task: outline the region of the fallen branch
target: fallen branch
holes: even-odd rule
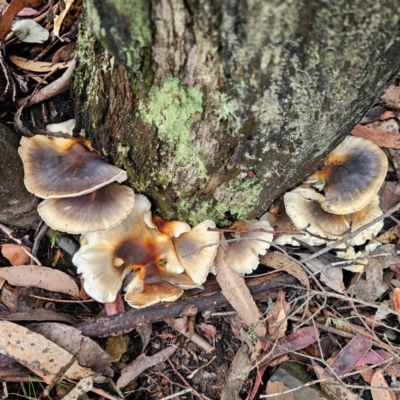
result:
[[[222,294],[220,289],[201,293],[195,296],[189,296],[182,298],[175,303],[166,303],[143,309],[136,309],[120,314],[107,317],[95,318],[94,320],[74,325],[74,327],[81,330],[83,335],[94,337],[109,336],[134,329],[137,325],[145,323],[151,323],[181,316],[188,306],[194,306],[198,312],[209,310],[230,304]],[[290,275],[279,275],[276,274],[247,280],[246,282],[252,295],[290,285],[294,285],[297,279]]]

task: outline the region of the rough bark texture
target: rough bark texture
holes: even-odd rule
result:
[[[315,171],[325,156],[351,129],[380,95],[398,72],[400,63],[400,24],[396,1],[378,2],[371,0],[363,2],[339,0],[334,1],[228,0],[86,0],[87,22],[83,27],[78,48],[79,63],[75,81],[79,122],[105,157],[128,170],[131,187],[149,196],[162,216],[196,223],[209,217],[223,226],[228,220],[259,216],[275,198]]]
[[[24,185],[23,176],[24,175],[22,162],[18,154],[19,135],[0,123],[0,157],[1,161],[0,166],[0,222],[9,225],[17,227],[25,227],[32,226],[40,220],[36,210],[39,199],[27,191]]]

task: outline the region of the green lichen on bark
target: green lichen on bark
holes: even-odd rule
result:
[[[139,103],[139,114],[146,122],[155,126],[157,131],[157,135],[159,139],[167,143],[178,163],[173,163],[174,167],[173,171],[167,167],[164,172],[159,174],[162,180],[164,178],[169,182],[173,182],[176,176],[176,173],[183,169],[191,168],[196,170],[199,179],[207,179],[206,169],[199,155],[194,149],[192,143],[194,139],[190,130],[192,124],[196,116],[201,114],[203,108],[202,104],[203,96],[201,92],[195,88],[185,89],[180,83],[179,79],[175,78],[169,77],[164,82],[161,88],[153,87],[150,91],[148,99]]]
[[[151,46],[151,33],[149,13],[149,4],[144,0],[109,0],[103,1],[87,0],[85,2],[89,24],[93,33],[102,43],[121,63],[126,69],[134,72],[138,72],[141,64],[141,49]]]

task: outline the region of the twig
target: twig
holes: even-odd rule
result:
[[[43,391],[40,395],[39,394],[38,400],[49,396],[51,391],[58,382],[59,382],[75,361],[75,357],[73,356],[72,356],[68,363],[64,365],[54,377],[51,382]]]
[[[62,299],[50,298],[36,295],[30,294],[29,296],[33,298],[34,298],[47,301],[65,303],[79,303],[94,302],[97,301],[93,299],[81,300],[74,300]]]
[[[160,304],[143,309],[131,310],[122,314],[106,317],[99,318],[75,325],[74,327],[81,330],[83,335],[97,337],[102,336],[106,336],[129,329],[134,329],[138,324],[145,323],[151,323],[164,320],[170,318],[175,318],[180,315],[189,306],[194,306],[199,312],[207,310],[211,310],[228,304],[228,302],[219,290],[210,291],[193,296],[185,297],[174,303],[164,304]],[[268,276],[250,279],[246,281],[252,295],[253,295],[286,286],[294,285],[297,281],[295,277],[287,274],[278,277]]]
[[[8,237],[9,238],[17,243],[25,253],[39,265],[41,266],[42,265],[40,261],[32,254],[28,250],[27,251],[23,245],[22,241],[19,239],[14,237],[12,233],[14,232],[11,229],[4,225],[0,223],[0,228]]]
[[[33,105],[41,102],[53,97],[63,92],[69,88],[71,84],[72,80],[72,76],[76,65],[76,58],[74,58],[69,66],[60,78],[54,81],[40,90],[38,93],[32,96],[27,96],[21,99],[17,103],[18,107],[24,106],[25,107],[29,107]]]
[[[179,372],[175,367],[169,358],[168,357],[168,362],[171,366],[174,372],[185,384],[188,388],[192,389],[194,395],[195,394],[199,399],[203,400],[201,399],[212,400],[207,397],[207,396],[199,394],[195,389],[191,387],[191,386],[186,380]]]
[[[188,388],[181,391],[175,393],[165,397],[159,400],[168,400],[173,399],[179,396],[193,391],[193,389],[192,388]]]
[[[238,229],[218,228],[207,228],[208,231],[224,233],[258,233],[256,232],[263,233],[269,233],[274,235],[282,233],[285,234],[293,234],[304,235],[304,233],[298,230],[271,230],[273,231],[262,229],[264,228],[250,229]]]
[[[34,243],[32,249],[32,255],[36,257],[37,256],[37,252],[42,238],[46,232],[48,228],[48,226],[47,224],[43,222],[43,224],[39,231],[38,232],[34,240]],[[31,264],[36,264],[36,262],[35,260],[31,258]]]

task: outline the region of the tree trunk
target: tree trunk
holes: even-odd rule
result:
[[[39,199],[26,190],[23,179],[24,174],[22,162],[18,154],[19,138],[20,136],[4,125],[0,123],[0,157],[1,161],[0,166],[0,222],[4,224],[22,228],[35,226],[40,219],[36,209]]]
[[[257,217],[268,207],[271,201],[315,171],[325,156],[351,129],[380,96],[399,71],[400,61],[400,27],[397,1],[378,2],[369,0],[363,2],[339,0],[334,1],[228,0],[86,0],[87,21],[83,24],[78,47],[79,60],[74,85],[77,101],[77,120],[103,155],[127,170],[131,186],[151,199],[160,215],[196,223],[209,217],[223,226],[233,219]]]

